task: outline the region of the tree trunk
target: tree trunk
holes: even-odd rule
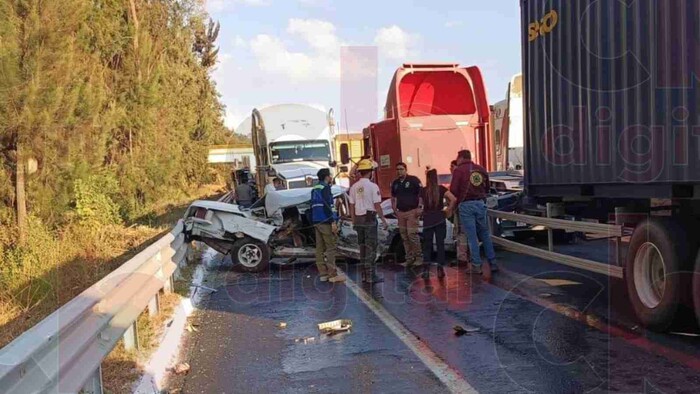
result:
[[[142,74],[140,58],[139,47],[139,37],[140,25],[134,0],[129,0],[131,17],[134,25],[134,33],[133,40],[134,54],[137,66],[137,76],[139,84],[142,80]]]
[[[27,237],[27,213],[25,187],[26,163],[21,145],[18,141],[17,145],[16,156],[16,170],[15,175],[16,197],[16,215],[19,232],[19,241],[20,245],[25,245]]]

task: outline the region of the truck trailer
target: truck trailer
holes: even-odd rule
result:
[[[461,67],[457,64],[403,64],[395,73],[388,90],[384,120],[371,124],[363,130],[364,152],[370,155],[379,166],[376,173],[383,199],[391,196],[391,184],[396,176],[395,165],[404,161],[409,173],[422,177],[427,167],[438,169],[440,183],[447,184],[451,181],[450,163],[461,149],[471,149],[475,160],[488,168],[492,166],[492,141],[489,130],[490,110],[482,76],[478,67]]]
[[[524,108],[525,186],[527,198],[535,205],[548,207],[559,214],[602,224],[613,224],[632,233],[623,258],[607,272],[622,273],[635,314],[645,327],[661,331],[668,329],[681,311],[693,311],[700,318],[700,258],[698,254],[700,198],[700,90],[697,79],[700,74],[700,37],[697,33],[700,22],[700,1],[694,0],[620,2],[616,0],[521,0]],[[545,221],[555,227],[562,224],[555,221]]]

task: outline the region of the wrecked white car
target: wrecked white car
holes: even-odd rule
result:
[[[206,201],[196,201],[189,207],[184,216],[185,232],[188,241],[195,240],[203,242],[223,254],[230,254],[233,262],[245,271],[256,272],[266,270],[272,258],[281,258],[291,262],[299,258],[313,258],[315,254],[315,234],[309,218],[309,202],[312,188],[302,188],[270,192],[247,209],[229,203]],[[356,234],[349,216],[349,206],[345,188],[333,185],[332,190],[337,210],[341,218],[339,225],[338,256],[353,259],[359,259],[359,248]],[[387,258],[402,261],[404,252],[395,217],[392,212],[391,203],[387,200],[381,204],[389,225],[387,229],[379,225],[377,258]],[[446,250],[454,250],[452,225],[448,220]]]
[[[244,271],[257,272],[265,270],[273,258],[283,258],[290,262],[300,258],[313,258],[315,254],[315,235],[314,228],[309,219],[309,202],[312,188],[282,190],[268,193],[249,208],[242,208],[237,205],[220,202],[196,201],[186,211],[184,219],[186,239],[201,241],[223,254],[230,254],[234,263],[239,265]],[[342,218],[339,229],[338,257],[359,258],[359,248],[356,242],[357,237],[348,218]],[[345,189],[339,186],[332,186],[332,192],[337,204],[345,204]],[[385,245],[392,230],[390,225],[390,230],[380,229],[379,243]],[[343,207],[339,206],[339,210],[347,212],[347,206]],[[380,248],[380,252],[386,251]]]

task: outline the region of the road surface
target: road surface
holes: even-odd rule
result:
[[[625,299],[624,284],[604,277],[530,257],[499,251],[501,270],[490,285],[451,267],[445,280],[426,280],[399,265],[387,265],[379,268],[386,281],[372,289],[355,284],[358,274],[354,266],[341,264],[352,281],[345,284],[320,283],[313,264],[278,267],[265,274],[246,274],[232,271],[229,260],[213,259],[206,284],[219,290],[204,300],[194,320],[199,330],[187,338],[183,357],[192,367],[187,376],[173,383],[173,389],[188,393],[299,392],[422,393],[465,392],[498,393],[564,393],[599,392],[700,393],[700,339],[693,324],[680,324],[673,329],[687,335],[647,333],[636,325]],[[329,337],[319,334],[316,324],[342,318],[354,321],[351,332]],[[606,254],[604,240],[596,244],[565,245],[557,247],[573,254]],[[470,333],[457,337],[452,328],[458,324]]]

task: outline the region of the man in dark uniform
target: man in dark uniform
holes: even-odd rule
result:
[[[463,150],[458,153],[458,165],[453,174],[450,190],[457,198],[459,205],[459,217],[464,230],[468,237],[471,261],[470,273],[482,273],[486,280],[491,280],[491,266],[496,257],[489,230],[488,223],[486,200],[490,190],[489,178],[486,169],[472,161],[471,152],[467,150]],[[483,265],[479,248],[479,239],[483,244],[487,260]]]
[[[422,184],[418,177],[407,174],[407,167],[405,163],[400,162],[396,166],[398,176],[391,185],[392,207],[397,216],[399,229],[403,242],[406,255],[406,266],[421,266],[423,262],[420,239],[418,234],[419,220],[421,215],[420,202],[420,195]]]

